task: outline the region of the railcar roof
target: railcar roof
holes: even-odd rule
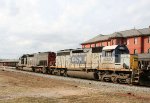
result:
[[[113,45],[111,46],[107,46],[103,47],[103,49],[101,50],[107,51],[108,50],[112,50],[117,49],[115,48],[119,45]]]

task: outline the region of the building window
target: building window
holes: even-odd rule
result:
[[[114,45],[114,40],[112,40],[112,45]]]
[[[99,43],[96,43],[96,47],[99,47]]]
[[[124,39],[123,42],[124,45],[127,45],[127,39]]]
[[[134,50],[134,54],[138,54],[138,52],[135,48]]]
[[[105,43],[101,42],[101,46],[104,46],[104,44]]]
[[[90,48],[91,47],[95,47],[97,45],[95,44],[91,44]]]
[[[148,50],[148,53],[150,53],[150,47]]]
[[[100,46],[102,46],[102,42],[100,42]]]
[[[127,39],[127,45],[129,45],[129,39]]]
[[[110,46],[110,42],[108,42],[108,46]]]
[[[89,46],[85,45],[85,49],[86,48]]]
[[[148,38],[148,43],[150,43],[150,35]]]
[[[119,45],[120,44],[120,40],[117,40],[117,44]]]
[[[82,48],[85,48],[85,45],[82,45]]]
[[[84,46],[87,48],[91,48],[89,47],[92,45],[88,44]]]
[[[86,45],[82,45],[82,48],[86,48]]]
[[[134,44],[137,44],[137,37],[135,37],[134,40]]]

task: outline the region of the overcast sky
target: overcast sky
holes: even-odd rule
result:
[[[81,47],[80,43],[89,39],[99,34],[109,34],[118,31],[135,28],[147,28],[150,24],[150,0],[0,0],[0,58],[17,58],[24,53],[32,53],[42,51],[55,51],[63,49],[72,48],[76,48]]]

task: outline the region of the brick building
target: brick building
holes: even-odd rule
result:
[[[122,31],[116,32],[109,35],[103,35],[101,34],[89,40],[82,43],[82,48],[88,48],[95,47],[106,46],[117,45],[122,44],[127,45],[128,48],[130,52],[130,54],[137,54],[146,53],[150,53],[150,26],[149,28],[139,29],[134,29]]]

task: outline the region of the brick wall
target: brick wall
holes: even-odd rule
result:
[[[109,41],[111,46],[112,45],[116,45],[123,44],[127,45],[128,48],[130,52],[130,54],[134,54],[135,53],[135,49],[136,50],[138,54],[143,53],[148,53],[148,49],[150,49],[150,40],[148,43],[148,39],[150,36],[147,36],[143,37],[137,37],[123,38],[114,38],[108,41],[108,40],[106,41],[104,41],[96,43],[90,44],[86,44],[84,45],[86,46],[82,45],[83,49],[84,47],[86,48],[102,46],[101,44],[103,44],[103,46],[108,46],[110,44],[108,43]]]
[[[90,44],[86,44],[85,47],[86,48],[90,48]]]
[[[143,44],[144,42],[143,49],[144,53],[148,53],[148,49],[150,49],[150,40],[148,43],[148,40],[150,36],[145,36],[147,37],[143,37]]]
[[[134,54],[134,53],[136,49],[138,54],[142,53],[142,37],[132,37],[133,38],[127,38],[127,41],[129,41],[129,45],[128,43],[127,46],[130,52],[130,54]],[[135,38],[138,40],[136,42]]]

